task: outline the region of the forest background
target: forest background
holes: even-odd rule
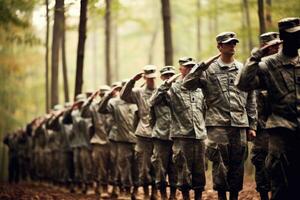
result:
[[[35,117],[45,114],[55,104],[73,100],[76,94],[90,90],[96,90],[101,85],[132,77],[136,73],[146,64],[154,64],[160,68],[165,65],[174,65],[178,71],[177,61],[180,57],[187,56],[193,57],[200,61],[214,55],[218,52],[216,46],[215,37],[219,32],[228,31],[235,31],[240,41],[237,47],[236,59],[244,62],[249,55],[252,48],[259,46],[259,34],[268,31],[277,31],[277,21],[285,17],[299,17],[300,9],[299,0],[149,0],[0,0],[0,181],[7,178],[7,150],[2,142],[4,135],[23,127]],[[251,173],[253,168],[249,165],[247,172]]]

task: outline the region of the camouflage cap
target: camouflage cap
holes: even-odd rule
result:
[[[146,67],[145,65],[143,69],[144,73],[144,77],[147,78],[155,78],[157,77],[156,72],[157,67],[154,65],[146,65]]]
[[[54,111],[58,111],[64,108],[63,107],[63,106],[59,104],[55,104],[57,105],[54,105],[53,109]]]
[[[169,74],[175,74],[175,68],[172,66],[167,66],[163,67],[160,71],[161,76],[162,75]]]
[[[289,32],[291,33],[296,32],[300,30],[300,18],[296,17],[289,17],[291,18],[287,18],[281,19],[278,23],[279,32],[280,31],[284,31]]]
[[[221,33],[216,36],[216,40],[218,44],[223,43],[221,44],[232,42],[230,41],[234,41],[238,43],[239,41],[236,36],[236,33],[232,32],[223,32]]]
[[[267,32],[260,35],[260,40],[261,44],[267,44],[271,42],[271,41],[275,41],[276,40],[280,41],[279,37],[279,33],[277,32]]]
[[[101,85],[99,88],[100,93],[101,92],[105,92],[110,90],[112,88],[110,86],[106,85]]]
[[[186,62],[193,61],[194,59],[190,57],[181,57],[178,62],[179,62],[180,66],[181,65]]]
[[[83,93],[79,94],[78,94],[75,99],[77,103],[78,102],[84,102],[86,99],[86,95]]]
[[[181,65],[187,67],[192,67],[197,64],[195,61],[188,61],[190,62],[186,62]]]

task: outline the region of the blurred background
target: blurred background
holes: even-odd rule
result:
[[[160,68],[165,65],[173,65],[177,68],[177,60],[183,56],[190,56],[200,61],[218,53],[216,46],[215,37],[219,32],[228,31],[235,31],[240,41],[237,47],[236,58],[244,63],[252,48],[259,46],[259,34],[269,31],[277,31],[277,21],[285,17],[299,16],[300,10],[300,0],[150,0],[0,0],[0,147],[0,180],[4,180],[7,175],[7,150],[1,142],[5,134],[24,126],[34,118],[48,112],[53,105],[73,100],[76,94],[90,90],[96,90],[101,85],[128,78],[139,72],[145,64],[154,64]],[[250,166],[248,171],[252,171]]]

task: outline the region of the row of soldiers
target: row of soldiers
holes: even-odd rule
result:
[[[245,66],[234,58],[238,39],[234,32],[224,32],[216,35],[217,47],[220,53],[204,62],[196,63],[194,59],[187,57],[179,59],[179,75],[173,66],[165,66],[160,71],[160,77],[164,83],[157,87],[155,83],[156,66],[148,65],[131,79],[113,84],[111,88],[104,86],[94,93],[78,95],[74,104],[67,103],[64,108],[56,105],[51,113],[32,121],[24,131],[8,135],[4,142],[9,145],[12,154],[27,136],[27,157],[19,152],[20,163],[29,163],[28,172],[34,180],[43,180],[52,181],[56,184],[68,184],[72,190],[79,185],[84,194],[92,183],[96,182],[95,193],[107,193],[107,184],[112,185],[111,198],[116,198],[121,192],[132,199],[136,199],[138,188],[143,187],[144,199],[157,199],[159,190],[161,199],[176,199],[176,190],[180,189],[183,199],[190,199],[190,190],[194,190],[194,200],[200,200],[206,184],[205,171],[205,155],[212,163],[213,189],[217,191],[219,200],[226,200],[228,191],[230,200],[236,200],[243,187],[244,165],[247,154],[247,141],[253,140],[252,161],[256,168],[257,189],[262,200],[270,199],[267,192],[271,191],[272,199],[293,199],[297,194],[297,182],[300,178],[298,153],[299,148],[300,114],[300,61],[298,51],[300,47],[300,18],[285,18],[278,22],[279,33],[269,32],[261,35],[261,47],[253,50]],[[135,83],[142,78],[146,82],[140,87],[135,87]],[[167,198],[167,186],[170,186],[170,194]],[[20,164],[23,171],[26,167],[24,164]],[[19,162],[13,157],[12,162]]]

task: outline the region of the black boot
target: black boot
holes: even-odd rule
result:
[[[230,200],[238,200],[238,196],[239,192],[237,191],[230,191]]]
[[[227,200],[226,193],[226,191],[218,191],[218,200]]]
[[[182,191],[183,200],[190,200],[189,190],[182,190],[181,193]]]
[[[268,193],[267,191],[258,192],[260,193],[260,196],[261,200],[269,200]]]
[[[166,187],[165,186],[161,186],[160,189],[161,199],[163,200],[167,200],[167,194]]]
[[[194,189],[195,195],[195,200],[201,200],[202,198],[202,190],[200,189],[196,189],[195,191]]]

